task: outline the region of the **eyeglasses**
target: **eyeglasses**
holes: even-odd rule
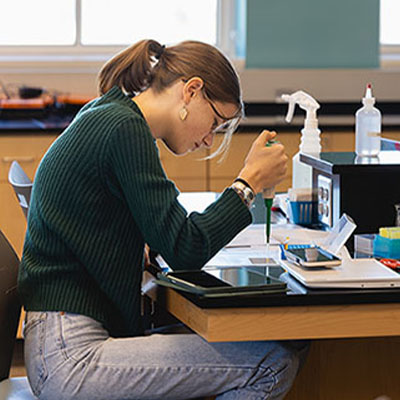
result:
[[[234,117],[226,117],[220,114],[213,103],[209,98],[206,92],[204,86],[202,89],[203,96],[210,106],[215,114],[217,116],[224,121],[224,122],[213,129],[212,133],[221,133],[225,134],[228,133],[232,134],[237,128],[243,116],[243,110],[240,108]],[[182,79],[183,82],[188,82],[188,79]]]
[[[232,133],[236,130],[239,124],[242,117],[242,110],[239,111],[236,116],[232,117],[226,117],[220,114],[220,113],[215,106],[208,96],[204,89],[202,89],[203,96],[210,106],[217,117],[218,117],[224,121],[223,123],[214,128],[212,132],[221,134]]]

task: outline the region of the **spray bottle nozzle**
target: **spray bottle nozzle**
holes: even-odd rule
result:
[[[288,114],[287,112],[286,121],[289,122],[292,120],[294,112],[295,106],[297,104],[304,110],[307,112],[307,118],[316,118],[316,110],[320,108],[319,103],[311,96],[305,92],[300,90],[290,95],[284,94],[280,97],[285,101],[289,103]]]
[[[288,108],[288,112],[286,116],[286,121],[289,122],[292,120],[296,104],[298,104],[302,109],[306,111],[305,125],[311,125],[316,128],[318,124],[316,116],[316,111],[320,106],[318,102],[311,96],[303,91],[300,90],[290,95],[284,94],[281,96],[284,101],[288,102],[289,106]]]

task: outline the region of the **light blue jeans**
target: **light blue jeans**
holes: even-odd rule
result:
[[[216,395],[219,400],[241,400],[282,399],[290,387],[308,348],[307,342],[243,342],[209,343],[195,334],[154,334],[147,336],[127,338],[112,338],[100,323],[91,318],[77,314],[54,312],[28,312],[24,329],[25,343],[25,361],[30,384],[35,395],[44,400],[101,400],[123,400],[144,399],[177,400]]]

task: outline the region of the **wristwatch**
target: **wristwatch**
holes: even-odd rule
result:
[[[248,186],[239,181],[235,181],[230,187],[232,189],[236,192],[248,208],[250,208],[255,198],[255,195],[252,189]]]

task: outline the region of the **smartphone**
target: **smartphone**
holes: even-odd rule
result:
[[[341,259],[325,250],[319,247],[315,246],[314,247],[304,248],[296,248],[286,249],[284,252],[286,257],[288,261],[295,263],[304,267],[333,267],[341,265]]]

